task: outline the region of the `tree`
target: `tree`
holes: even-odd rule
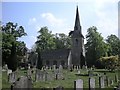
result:
[[[103,57],[99,59],[102,65],[108,69],[110,69],[112,71],[116,69],[118,69],[118,67],[120,64],[118,62],[118,55],[116,56]]]
[[[97,61],[100,57],[108,55],[107,54],[107,49],[108,47],[104,41],[103,38],[99,32],[97,32],[97,28],[95,26],[91,26],[93,27],[88,28],[87,32],[88,34],[87,33],[86,38],[87,42],[85,46],[86,50],[86,57],[88,65],[89,66],[96,65],[94,66],[100,67],[98,66],[99,64],[97,62]]]
[[[18,27],[17,23],[15,24],[11,23],[13,22],[9,22],[7,23],[5,24],[7,25],[3,25],[2,28],[2,36],[3,34],[2,41],[2,59],[4,63],[8,64],[8,68],[13,70],[14,72],[17,68],[17,52],[16,54],[17,48],[16,49],[18,42],[19,41],[17,41],[19,37],[25,36],[27,34],[24,32],[24,28],[21,26]]]
[[[49,31],[47,27],[43,27],[38,31],[39,35],[38,37],[37,35],[37,42],[36,40],[37,49],[38,47],[40,51],[51,50],[51,49],[55,49],[55,42],[52,40],[54,40],[54,36],[51,31]]]
[[[115,35],[111,34],[111,35],[107,37],[106,41],[110,47],[109,50],[108,54],[109,52],[109,56],[114,55],[118,55],[120,50],[120,39]]]
[[[64,34],[65,33],[59,33],[61,34],[56,34],[54,40],[56,46],[56,50],[57,49],[70,48],[71,46],[71,41],[70,37]]]

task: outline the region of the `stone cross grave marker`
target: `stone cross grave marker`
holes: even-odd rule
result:
[[[74,86],[75,90],[83,90],[83,80],[81,79],[76,80],[74,82]]]
[[[89,89],[91,90],[95,90],[95,78],[91,77],[89,79]]]
[[[99,88],[104,88],[105,86],[104,82],[104,78],[105,77],[101,76],[99,78]]]
[[[13,72],[8,75],[8,79],[9,83],[14,83],[17,79],[17,72]]]
[[[13,84],[11,89],[14,90],[18,89],[23,90],[21,89],[25,90],[23,89],[28,90],[32,90],[32,86],[33,88],[32,83],[32,82],[31,78],[30,78],[26,76],[22,76]]]

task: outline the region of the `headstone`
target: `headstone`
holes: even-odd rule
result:
[[[59,72],[62,73],[63,68],[61,64],[59,67]]]
[[[80,70],[79,69],[77,74],[80,74]]]
[[[94,71],[90,70],[88,72],[89,77],[92,77],[93,76],[93,72]]]
[[[115,74],[115,82],[118,82],[118,76],[119,75]]]
[[[14,83],[17,79],[17,73],[15,72],[13,72],[8,75],[8,79],[9,83]]]
[[[75,90],[83,90],[83,80],[81,79],[76,80],[74,82],[74,86]]]
[[[8,67],[6,63],[3,67],[3,68],[6,72],[8,69]]]
[[[90,79],[89,77],[89,90],[95,90],[95,79],[91,77]]]
[[[30,76],[31,76],[31,70],[29,68],[27,71],[27,75]]]
[[[109,86],[110,86],[109,83],[110,81],[107,75],[106,77],[106,85]]]
[[[7,75],[8,75],[13,72],[12,71],[12,70],[8,69],[7,71]]]
[[[53,70],[56,70],[56,65],[53,65]]]
[[[43,72],[45,71],[36,70],[35,79],[35,81],[43,81],[43,77],[44,73]]]
[[[113,80],[110,80],[110,85],[113,85],[114,84]]]
[[[104,88],[105,86],[104,82],[104,78],[105,77],[101,76],[99,78],[99,88]]]
[[[25,90],[23,89],[28,90],[32,90],[32,86],[33,88],[32,83],[32,82],[31,78],[30,78],[26,76],[21,76],[14,84],[13,83],[12,90],[20,89],[21,90]]]

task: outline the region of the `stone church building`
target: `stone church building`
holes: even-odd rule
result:
[[[72,46],[71,49],[66,49],[52,50],[44,52],[41,53],[41,58],[43,67],[44,66],[49,66],[47,67],[51,66],[56,65],[58,68],[60,64],[61,65],[64,67],[68,67],[72,65],[82,67],[82,65],[85,65],[85,56],[84,41],[84,36],[82,34],[82,27],[81,27],[79,14],[78,5],[76,11],[76,16],[75,21],[74,30],[69,33],[69,34],[71,37],[72,42]]]

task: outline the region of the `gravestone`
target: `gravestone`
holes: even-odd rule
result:
[[[27,75],[30,76],[31,76],[31,70],[29,68],[27,71]]]
[[[35,81],[43,81],[43,79],[44,71],[36,70],[35,79]]]
[[[20,90],[18,89],[23,90],[25,89],[26,90],[32,90],[32,86],[33,87],[31,78],[30,78],[26,76],[21,76],[12,86],[11,90],[18,90],[16,89]]]
[[[90,77],[89,80],[89,89],[91,90],[95,90],[95,79],[92,77]]]
[[[83,90],[83,80],[81,79],[76,80],[74,82],[74,86],[75,90]]]
[[[56,65],[53,65],[53,70],[56,70]]]
[[[8,82],[10,83],[14,83],[17,79],[17,72],[13,72],[9,74],[8,77]]]
[[[61,64],[59,67],[59,73],[62,73],[63,68]]]
[[[104,78],[105,77],[101,76],[99,78],[99,88],[104,88],[105,86],[104,82]]]
[[[12,74],[12,70],[10,69],[7,70],[7,74],[8,76],[11,72]]]
[[[119,75],[115,74],[115,82],[118,82],[118,76]]]
[[[108,76],[106,76],[106,85],[109,86],[110,86],[109,83],[110,81]]]
[[[110,85],[113,85],[114,84],[113,80],[110,79]]]
[[[88,72],[89,77],[92,77],[93,76],[93,72],[94,71],[90,70]]]

